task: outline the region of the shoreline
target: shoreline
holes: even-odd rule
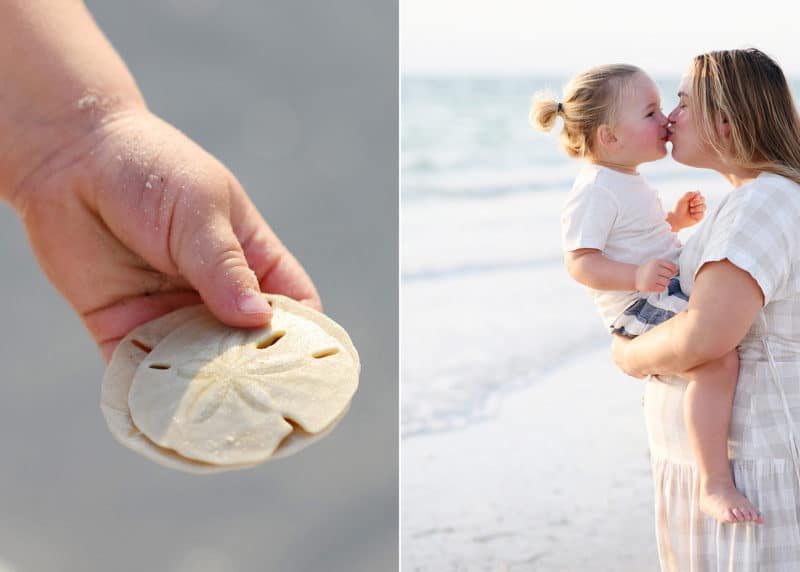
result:
[[[403,438],[401,472],[402,570],[518,570],[556,571],[573,570],[658,570],[653,517],[653,492],[641,400],[644,383],[624,376],[614,366],[607,348],[589,351],[538,378],[522,390],[503,396],[495,418],[455,430]]]

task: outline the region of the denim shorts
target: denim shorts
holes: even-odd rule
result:
[[[641,297],[626,308],[614,321],[610,326],[610,334],[618,333],[629,337],[635,337],[642,334],[687,308],[688,304],[688,297],[681,291],[679,279],[676,275],[670,281],[668,286],[663,292],[641,293]]]

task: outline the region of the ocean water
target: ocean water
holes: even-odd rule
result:
[[[568,157],[558,148],[559,121],[553,133],[541,133],[528,124],[527,116],[532,94],[545,88],[559,95],[567,77],[499,78],[436,78],[406,77],[401,84],[401,376],[401,430],[403,438],[462,427],[491,416],[500,397],[535,383],[538,377],[610,342],[583,288],[571,281],[563,268],[558,214],[581,163]],[[642,166],[640,170],[658,190],[667,209],[686,190],[702,190],[711,209],[727,189],[724,179],[714,172],[688,168],[669,158]],[[658,78],[665,112],[674,106],[679,78]],[[693,231],[688,228],[679,235],[684,241]]]

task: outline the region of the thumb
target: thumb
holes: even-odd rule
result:
[[[240,243],[226,217],[217,216],[210,220],[197,220],[196,224],[186,226],[186,234],[178,242],[178,249],[175,262],[180,272],[198,292],[209,309],[221,322],[234,327],[252,327],[267,326],[272,316],[272,310],[261,293],[259,283],[255,274],[248,264]]]

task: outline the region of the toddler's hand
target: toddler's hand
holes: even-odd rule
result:
[[[638,266],[635,275],[635,290],[642,292],[662,292],[668,285],[670,280],[677,272],[677,266],[668,260],[660,259],[652,259]]]
[[[320,309],[320,300],[310,278],[269,227],[230,170],[179,131],[144,109],[122,114],[83,139],[67,146],[26,180],[15,205],[27,231],[33,251],[48,278],[80,316],[107,361],[119,341],[136,326],[182,306],[204,302],[220,320],[234,327],[264,326],[271,318],[271,309],[264,306],[259,291],[281,293]],[[271,189],[274,198],[279,200],[282,189]]]
[[[684,194],[676,203],[674,207],[668,215],[668,221],[671,225],[674,232],[675,231],[695,225],[703,219],[706,208],[706,203],[704,198],[699,191],[692,191]]]

